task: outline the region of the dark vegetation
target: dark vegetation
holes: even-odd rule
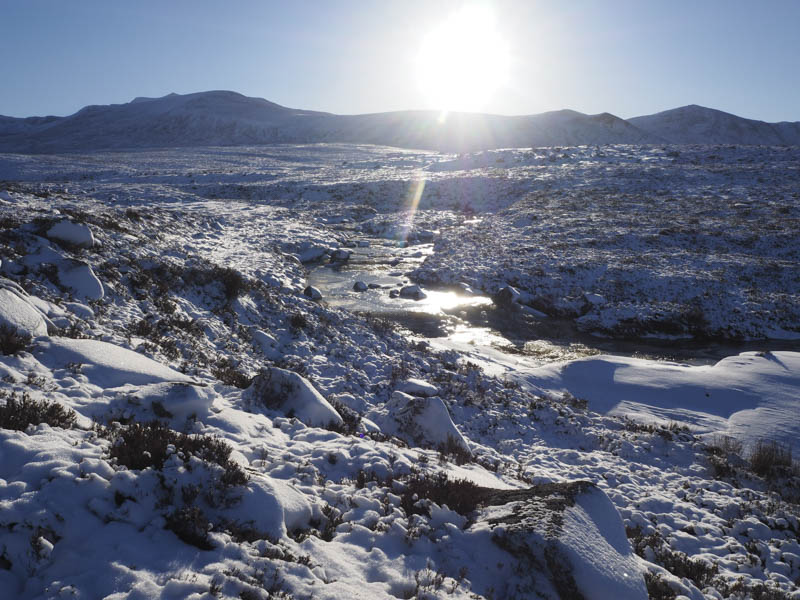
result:
[[[98,434],[112,441],[110,456],[129,469],[139,470],[149,468],[162,469],[166,460],[174,452],[186,462],[193,456],[222,467],[224,471],[219,482],[226,487],[246,484],[249,478],[240,465],[230,459],[232,449],[225,441],[218,437],[199,434],[187,434],[174,431],[158,420],[142,423],[134,422],[115,429],[97,426]]]
[[[71,428],[74,424],[77,417],[74,411],[64,407],[58,403],[32,399],[27,393],[20,394],[3,392],[0,398],[5,397],[5,404],[0,405],[0,428],[22,431],[26,430],[28,426],[45,423],[52,427]]]
[[[31,337],[24,333],[20,333],[17,328],[3,323],[0,327],[0,354],[5,355],[14,355],[28,348],[31,342]]]

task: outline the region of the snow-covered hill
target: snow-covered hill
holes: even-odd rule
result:
[[[286,108],[259,98],[250,98],[233,92],[212,91],[185,95],[171,94],[161,98],[138,98],[128,104],[86,107],[71,116],[21,119],[0,117],[0,150],[8,152],[43,153],[143,147],[182,147],[204,145],[232,145],[288,143],[337,142],[368,143],[401,147],[458,151],[506,147],[619,143],[650,143],[660,141],[621,119],[610,114],[590,115],[565,110],[536,115],[515,117],[466,113],[451,113],[444,118],[438,111],[408,111],[348,116]]]
[[[696,105],[690,105],[645,116],[630,118],[628,122],[648,133],[674,144],[720,144],[777,145],[800,145],[800,122],[789,122],[771,123],[743,118],[729,113]]]
[[[800,123],[765,123],[694,105],[625,120],[608,113],[589,116],[569,109],[525,116],[505,116],[475,113],[451,113],[444,115],[437,111],[408,111],[355,115],[343,115],[287,108],[260,98],[253,98],[229,91],[210,91],[183,95],[170,94],[161,98],[137,98],[128,104],[88,106],[67,117],[31,117],[23,119],[0,116],[0,152],[49,153],[148,147],[222,146],[285,143],[345,142],[458,152],[500,148],[578,145],[675,143],[680,144],[730,143],[761,145],[800,145]]]

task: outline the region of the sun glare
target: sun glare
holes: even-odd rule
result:
[[[487,6],[466,6],[452,15],[442,24],[429,32],[424,39],[417,59],[417,71],[421,91],[432,105],[443,111],[480,111],[507,80],[510,60],[508,46],[496,27],[494,12]]]

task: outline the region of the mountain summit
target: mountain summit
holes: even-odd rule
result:
[[[448,151],[470,151],[506,147],[600,144],[710,143],[765,144],[800,144],[800,123],[765,123],[694,105],[626,120],[607,113],[587,115],[569,109],[525,116],[507,116],[473,113],[448,113],[444,119],[439,111],[404,111],[358,115],[342,115],[289,108],[260,98],[249,97],[230,91],[210,91],[182,95],[173,93],[160,98],[137,97],[129,103],[86,107],[67,117],[0,118],[0,152],[49,153],[153,147],[222,146],[285,143],[348,142]]]

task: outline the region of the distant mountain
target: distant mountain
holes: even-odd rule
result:
[[[184,95],[171,94],[160,98],[138,98],[127,104],[85,107],[71,116],[21,119],[0,117],[0,151],[42,153],[149,147],[174,147],[204,145],[235,145],[281,143],[343,142],[376,144],[412,148],[460,151],[504,147],[616,143],[649,143],[659,141],[624,120],[606,113],[592,116],[567,110],[528,116],[512,117],[470,113],[449,113],[444,120],[438,111],[408,111],[348,116],[287,108],[265,100],[225,91],[213,91]]]
[[[714,143],[733,144],[785,145],[800,145],[800,122],[791,122],[769,123],[763,121],[747,119],[725,112],[696,105],[691,105],[669,110],[646,116],[631,118],[628,122],[645,131],[670,143],[681,144]]]
[[[606,113],[591,115],[565,110],[525,116],[506,116],[472,113],[449,113],[445,117],[437,111],[406,111],[358,115],[341,115],[288,108],[265,100],[227,91],[211,91],[184,95],[172,94],[159,98],[137,98],[126,104],[87,106],[71,116],[15,118],[0,116],[0,152],[48,153],[155,147],[178,147],[212,145],[250,145],[284,143],[349,142],[450,151],[465,151],[509,147],[597,144],[717,143],[759,144],[800,144],[800,123],[771,124],[741,118],[718,111],[692,106],[627,120]]]

